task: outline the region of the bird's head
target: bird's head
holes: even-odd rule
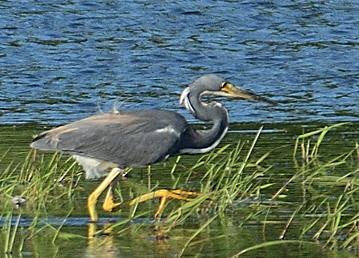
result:
[[[212,95],[243,99],[259,101],[263,101],[271,104],[275,104],[275,102],[265,97],[256,94],[252,92],[233,85],[233,84],[214,74],[208,74],[201,77],[197,79],[192,83],[182,92],[180,100],[180,104],[183,105],[193,113],[195,113],[191,104],[190,99],[190,95],[196,98],[199,98],[203,95]]]

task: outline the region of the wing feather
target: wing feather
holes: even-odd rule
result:
[[[33,142],[31,147],[44,150],[55,150],[67,153],[85,156],[115,163],[122,167],[133,166],[141,166],[154,163],[165,158],[165,156],[175,154],[178,150],[180,137],[187,127],[187,123],[183,117],[173,112],[167,111],[151,110],[153,111],[143,111],[123,113],[107,113],[91,117],[63,126],[50,130],[39,135]]]

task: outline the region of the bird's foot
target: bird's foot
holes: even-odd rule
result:
[[[112,212],[116,210],[121,204],[122,203],[115,203],[112,191],[112,189],[110,188],[107,193],[105,199],[105,200],[102,207],[104,211],[108,212]]]
[[[172,190],[161,189],[150,193],[144,194],[130,201],[129,205],[132,206],[137,204],[143,202],[156,198],[160,198],[160,204],[154,216],[156,218],[160,218],[161,215],[165,207],[166,202],[168,198],[180,200],[189,201],[192,199],[190,198],[196,197],[200,195],[200,193],[195,192],[191,192],[178,189]]]
[[[112,187],[114,183],[116,178],[121,174],[122,170],[117,168],[115,168],[111,170],[111,171],[99,186],[89,195],[87,205],[90,218],[90,222],[94,223],[98,221],[98,215],[96,211],[96,204],[99,197],[107,187],[109,188],[104,205],[106,210],[113,210],[116,205],[114,204],[113,200],[112,191]]]

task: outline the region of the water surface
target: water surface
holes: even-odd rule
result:
[[[27,230],[36,219],[38,229],[45,227],[42,232],[24,241],[22,254],[30,256],[59,256],[100,257],[105,254],[111,257],[177,257],[193,235],[205,222],[216,214],[211,212],[191,217],[165,234],[166,240],[156,240],[158,233],[154,228],[155,224],[152,216],[157,206],[158,202],[148,202],[139,206],[134,219],[126,223],[131,213],[130,208],[125,208],[112,214],[101,212],[102,197],[98,209],[101,218],[95,229],[99,230],[117,223],[125,223],[123,232],[120,227],[111,233],[88,240],[86,235],[93,225],[89,223],[86,207],[87,195],[97,187],[101,180],[91,181],[85,179],[82,171],[79,167],[77,172],[80,177],[80,183],[70,198],[65,195],[57,199],[56,195],[62,195],[66,188],[59,184],[55,193],[51,193],[44,205],[38,210],[34,210],[40,200],[36,196],[28,198],[28,203],[21,211],[21,218],[15,246],[19,246],[22,239],[29,235]],[[269,171],[255,180],[263,184],[271,183],[273,186],[263,191],[260,199],[245,198],[237,200],[229,206],[226,213],[198,235],[184,251],[184,256],[215,257],[230,257],[248,247],[266,241],[277,240],[296,208],[306,202],[308,206],[321,196],[329,196],[334,203],[345,188],[345,184],[334,184],[324,179],[308,187],[303,182],[306,178],[300,178],[287,185],[279,198],[272,201],[273,194],[290,180],[292,176],[305,167],[301,159],[293,160],[294,138],[304,131],[310,131],[323,125],[304,126],[300,125],[266,125],[255,147],[250,160],[255,161],[270,150],[270,154],[260,166],[271,167]],[[198,190],[206,170],[198,169],[189,182],[184,182],[188,169],[196,163],[200,155],[187,155],[182,157],[172,176],[169,172],[177,158],[173,158],[152,167],[150,176],[146,168],[131,170],[127,180],[121,180],[115,197],[128,200],[143,193],[147,193],[151,187],[170,189],[175,184],[180,188],[190,190]],[[9,151],[0,163],[0,170],[4,173],[10,163],[14,167],[18,166],[14,173],[21,174],[21,167],[29,150],[28,144],[31,140],[31,135],[43,130],[43,126],[39,127],[19,125],[0,127],[0,156]],[[300,246],[284,244],[250,252],[244,257],[318,257],[337,256],[350,257],[356,252],[354,247],[348,251],[332,251],[317,244]],[[329,133],[320,147],[320,157],[315,164],[324,164],[336,157],[355,148],[355,141],[359,138],[357,125],[353,124]],[[226,155],[240,141],[245,143],[241,157],[244,157],[260,125],[256,124],[232,124],[229,132],[219,147],[232,144],[231,148],[221,155]],[[319,176],[333,176],[339,178],[357,170],[358,157],[354,155],[344,164],[323,169]],[[298,215],[286,234],[285,239],[297,239],[301,229],[312,217],[302,217]],[[14,195],[21,195],[22,188],[20,184],[13,192],[9,191],[0,193],[0,200],[5,204]],[[257,207],[272,207],[258,218],[245,219]],[[163,222],[170,212],[184,203],[174,201],[169,204],[163,216]],[[6,205],[0,211],[2,217],[0,223],[4,223],[10,207]],[[357,214],[357,209],[347,210],[342,219]],[[54,232],[60,228],[60,233],[56,242],[52,244]],[[12,210],[14,215],[12,223],[14,226],[19,210]],[[0,235],[0,246],[5,240],[4,228]],[[0,181],[0,186],[3,187],[12,182]],[[311,231],[305,239],[312,242]],[[46,154],[45,158],[50,159],[52,154]],[[357,179],[357,172],[351,175]],[[65,162],[66,156],[60,164]],[[337,238],[341,241],[346,239]]]
[[[0,124],[8,124],[33,122],[59,124],[95,113],[101,107],[108,111],[115,101],[123,109],[164,108],[178,111],[190,118],[185,111],[178,106],[178,95],[187,84],[202,74],[215,72],[239,85],[270,97],[282,103],[276,107],[249,103],[225,102],[231,111],[232,121],[296,122],[311,121],[358,121],[359,77],[359,43],[358,39],[359,5],[358,1],[288,1],[282,0],[273,2],[257,1],[220,1],[198,2],[182,0],[177,2],[137,1],[120,2],[114,1],[93,1],[89,4],[78,1],[1,1],[0,6],[1,15],[0,20]]]

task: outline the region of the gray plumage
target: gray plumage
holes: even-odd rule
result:
[[[237,88],[217,75],[210,74],[201,77],[185,88],[180,97],[180,103],[186,107],[195,117],[203,121],[210,121],[213,125],[209,130],[196,130],[187,123],[183,116],[171,111],[152,110],[112,113],[106,113],[89,117],[42,133],[34,139],[31,148],[50,151],[59,151],[70,154],[85,168],[87,178],[102,176],[104,171],[112,167],[122,168],[152,164],[179,153],[205,153],[216,147],[227,132],[229,122],[227,110],[218,102],[203,103],[200,98],[206,94],[234,97],[243,99],[262,100],[270,102],[268,99],[258,96],[251,92]]]
[[[44,132],[34,139],[31,147],[38,149],[50,151],[59,151],[75,155],[97,159],[113,163],[122,168],[130,166],[144,166],[162,160],[168,155],[172,155],[178,152],[179,145],[179,141],[183,132],[187,129],[188,125],[185,119],[180,115],[174,112],[157,110],[145,110],[132,112],[106,113],[97,115],[81,120]]]

